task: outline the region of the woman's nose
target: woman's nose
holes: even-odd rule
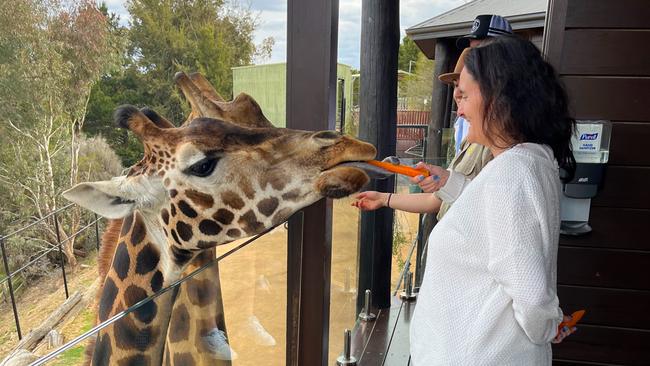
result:
[[[464,112],[464,108],[462,104],[463,103],[458,103],[457,116],[462,117],[464,118],[465,114]]]

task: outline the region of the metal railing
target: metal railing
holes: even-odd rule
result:
[[[69,296],[68,283],[65,268],[65,263],[63,249],[63,244],[75,238],[81,233],[95,225],[96,247],[99,250],[99,222],[101,218],[94,214],[95,219],[73,234],[69,235],[66,239],[61,240],[59,222],[58,218],[60,214],[74,206],[74,204],[70,203],[19,229],[5,236],[0,236],[0,250],[6,277],[0,280],[0,287],[6,282],[7,284],[15,322],[16,330],[19,340],[22,338],[19,315],[16,302],[16,297],[14,285],[12,279],[36,263],[45,256],[54,251],[58,251],[59,259],[64,287],[66,300]],[[56,244],[42,252],[18,269],[12,272],[10,269],[6,247],[7,240],[18,235],[35,226],[43,223],[47,223],[51,217],[55,223],[52,224],[56,233]]]

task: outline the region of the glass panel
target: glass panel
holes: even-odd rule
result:
[[[353,198],[350,197],[333,201],[332,247],[331,276],[330,309],[329,350],[329,361],[331,365],[341,353],[343,349],[343,333],[345,329],[353,329],[357,318],[356,309],[358,278],[358,254],[359,248],[358,235],[360,214],[358,209],[351,206]]]
[[[393,291],[397,288],[400,277],[404,270],[407,262],[411,263],[409,270],[415,272],[415,257],[416,251],[414,247],[416,244],[419,225],[420,215],[399,210],[395,210],[394,220],[393,241],[393,252],[391,279],[391,288]],[[406,176],[401,175],[397,175],[395,189],[395,193],[405,194],[421,192],[417,185],[412,185]],[[402,165],[412,165],[423,159],[400,158]]]
[[[287,232],[284,226],[280,226],[236,253],[220,261],[220,274],[227,331],[230,344],[237,356],[232,364],[236,366],[285,365],[287,270]],[[240,241],[218,247],[218,256],[238,245]]]

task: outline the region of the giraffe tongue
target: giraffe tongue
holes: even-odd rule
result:
[[[371,179],[384,179],[389,177],[394,174],[384,169],[377,166],[372,165],[365,162],[358,161],[356,162],[348,162],[339,164],[336,166],[345,166],[354,167],[362,170],[366,172]]]

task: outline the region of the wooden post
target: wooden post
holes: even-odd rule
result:
[[[362,0],[361,54],[360,67],[361,78],[360,83],[360,119],[359,138],[376,146],[379,160],[396,153],[397,85],[397,70],[399,43],[399,0]],[[374,307],[382,308],[390,307],[390,286],[393,232],[393,210],[386,208],[375,211],[362,213],[360,225],[359,294],[371,288]],[[394,192],[394,178],[371,182],[369,189],[385,192]],[[363,307],[363,295],[357,296],[357,310]]]
[[[452,48],[456,46],[443,40],[437,40],[435,48],[435,60],[434,75],[432,89],[431,120],[429,126],[427,141],[427,154],[425,158],[431,161],[445,155],[441,150],[442,134],[442,128],[445,127],[447,121],[450,117],[450,108],[449,100],[451,92],[449,87],[438,80],[438,76],[453,69],[452,61],[454,53]]]
[[[328,365],[328,359],[331,252],[332,200],[323,199],[303,210],[303,215],[295,215],[289,221],[288,244],[287,343],[286,365]],[[287,128],[317,131],[329,129],[333,130],[335,126],[338,19],[338,0],[288,0],[287,92]]]

